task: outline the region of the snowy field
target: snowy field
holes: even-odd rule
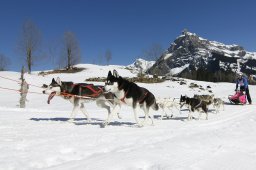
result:
[[[209,113],[209,120],[204,120],[205,116],[198,120],[187,121],[188,110],[184,109],[181,113],[174,109],[175,115],[172,119],[159,120],[162,111],[152,111],[155,117],[155,126],[147,125],[142,128],[136,127],[132,109],[123,105],[120,113],[123,119],[119,119],[115,116],[109,126],[101,128],[101,124],[107,117],[107,111],[97,107],[94,102],[86,104],[87,110],[92,118],[92,123],[88,124],[82,112],[76,116],[75,123],[67,122],[73,105],[57,96],[52,99],[51,104],[47,104],[48,95],[29,93],[27,97],[28,101],[26,109],[21,109],[17,106],[19,99],[19,94],[14,91],[0,89],[0,170],[83,170],[173,170],[249,170],[256,169],[256,86],[250,86],[250,92],[252,97],[253,105],[240,106],[228,104],[227,96],[234,93],[235,84],[227,83],[212,83],[199,81],[195,83],[205,87],[209,85],[216,97],[220,97],[226,102],[224,111],[217,114],[213,111]],[[135,76],[129,71],[120,66],[108,66],[80,65],[88,69],[80,73],[39,76],[35,72],[31,75],[25,75],[27,82],[39,86],[50,83],[51,79],[58,76],[64,81],[84,82],[87,77],[107,76],[108,70],[115,68],[121,76],[128,77]],[[206,92],[188,88],[189,83],[194,81],[188,80],[187,85],[180,85],[176,82],[168,81],[155,84],[138,84],[147,88],[158,98],[170,97],[179,98],[181,94],[193,95],[206,93]],[[18,83],[0,77],[0,87],[5,87],[18,90]],[[17,80],[20,76],[18,72],[0,72],[0,76]],[[41,93],[42,89],[30,85],[30,91]],[[139,119],[143,119],[142,113]],[[95,82],[95,84],[104,84]]]

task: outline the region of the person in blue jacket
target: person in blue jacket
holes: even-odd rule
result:
[[[245,91],[247,98],[247,99],[250,105],[252,103],[249,91],[248,83],[248,79],[241,73],[239,72],[237,75],[236,86],[236,90],[237,90],[239,86],[241,91]]]

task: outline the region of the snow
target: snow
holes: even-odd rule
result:
[[[155,64],[155,61],[147,61],[143,59],[139,58],[140,59],[136,59],[136,61],[132,64],[127,66],[126,68],[130,69],[133,73],[138,73],[142,72],[140,71],[145,72]]]
[[[188,67],[189,67],[189,64],[185,64],[184,66],[171,69],[170,71],[171,75],[175,75],[182,72],[182,71]]]
[[[172,53],[168,53],[170,54],[166,54],[164,57],[164,60],[166,60],[170,58],[171,56],[172,58]],[[180,47],[179,46],[179,48],[180,48]]]
[[[0,89],[0,145],[0,170],[69,170],[73,169],[80,170],[116,170],[141,169],[148,170],[165,169],[224,170],[228,169],[237,170],[256,169],[256,128],[255,99],[256,86],[250,85],[250,92],[252,96],[253,104],[242,106],[228,104],[227,96],[234,93],[235,85],[230,83],[215,83],[187,80],[187,85],[181,85],[177,82],[167,81],[162,83],[148,84],[139,83],[139,85],[147,88],[158,98],[172,97],[179,98],[181,94],[190,96],[206,92],[201,90],[187,88],[192,81],[204,87],[210,86],[216,97],[220,97],[227,103],[224,110],[217,114],[213,110],[209,114],[209,120],[204,120],[204,114],[201,120],[187,121],[188,110],[183,109],[181,115],[177,110],[173,110],[175,114],[174,118],[167,120],[159,120],[162,111],[153,112],[155,119],[155,126],[147,125],[142,128],[136,127],[132,109],[123,105],[120,113],[122,119],[114,117],[111,124],[105,128],[100,128],[101,123],[107,118],[107,111],[96,106],[94,102],[86,103],[86,108],[92,118],[92,123],[87,123],[82,113],[78,114],[75,123],[67,122],[73,106],[68,102],[56,96],[52,100],[50,105],[47,104],[47,96],[42,94],[29,93],[27,105],[25,109],[18,108],[19,94],[14,91]],[[87,69],[79,73],[71,74],[58,74],[42,76],[38,76],[35,72],[31,75],[25,75],[27,82],[33,85],[40,86],[44,84],[49,84],[53,77],[59,77],[63,80],[68,81],[82,82],[89,77],[106,77],[109,70],[116,69],[121,76],[126,77],[136,76],[123,66],[101,66],[84,64],[79,66]],[[15,89],[19,89],[19,84],[10,80],[0,78],[1,86]],[[0,72],[0,76],[12,79],[19,80],[19,73],[13,72]],[[42,89],[31,85],[29,91],[41,93]],[[93,84],[104,84],[97,82]],[[195,118],[199,115],[195,113]]]

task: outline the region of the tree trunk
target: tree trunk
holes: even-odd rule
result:
[[[68,57],[67,55],[68,59],[68,63],[67,68],[69,71],[71,68],[71,56],[72,58],[71,53],[71,49],[69,47],[67,50]]]
[[[27,54],[27,61],[28,69],[28,73],[31,74],[32,58],[32,53],[31,49],[28,49]]]

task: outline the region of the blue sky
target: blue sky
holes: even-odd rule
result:
[[[154,43],[160,44],[166,50],[172,41],[181,34],[181,32],[185,27],[191,32],[195,33],[204,38],[221,42],[228,44],[239,44],[249,51],[256,51],[256,2],[252,0],[181,0],[77,0],[0,0],[0,53],[12,59],[9,69],[14,70],[20,70],[23,61],[16,49],[17,43],[21,33],[22,24],[27,20],[32,20],[40,30],[42,34],[42,51],[46,53],[50,47],[59,43],[65,31],[72,31],[76,35],[81,49],[82,59],[82,63],[100,63],[99,56],[103,55],[107,49],[111,50],[112,56],[111,64],[129,65],[142,54],[142,50],[147,48]],[[46,60],[36,63],[31,70],[36,70],[49,69],[53,68],[52,62]]]

